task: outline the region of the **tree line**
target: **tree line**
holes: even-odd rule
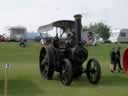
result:
[[[107,41],[109,39],[110,35],[110,27],[107,25],[101,22],[93,24],[88,25],[90,26],[89,27],[85,26],[83,26],[83,31],[85,31],[94,32],[96,35],[97,39],[101,38],[105,41]]]

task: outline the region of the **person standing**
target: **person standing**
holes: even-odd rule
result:
[[[26,40],[25,39],[21,39],[20,44],[19,42],[19,46],[25,48],[26,46]]]
[[[115,71],[116,69],[117,64],[119,69],[118,71],[119,73],[121,69],[122,70],[121,64],[120,61],[120,47],[117,47],[115,51],[115,55],[116,61],[114,68]]]
[[[115,54],[116,56],[115,52],[115,48],[112,48],[111,52],[110,53],[110,71],[113,72],[114,72],[114,68],[116,67],[114,67],[116,63],[116,61]]]

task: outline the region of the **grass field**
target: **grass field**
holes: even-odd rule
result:
[[[128,96],[128,75],[127,75],[123,73],[110,73],[109,66],[109,57],[110,49],[115,46],[121,46],[121,52],[122,54],[124,47],[128,47],[127,44],[111,44],[99,45],[96,47],[87,47],[89,51],[89,58],[93,57],[98,59],[101,64],[102,70],[102,75],[101,80],[98,85],[93,85],[88,82],[86,75],[83,75],[81,79],[73,81],[71,86],[67,87],[61,84],[59,80],[59,76],[57,73],[54,77],[53,80],[48,81],[46,80],[42,80],[39,71],[39,66],[38,62],[39,56],[40,44],[36,43],[29,43],[27,48],[20,48],[17,43],[0,43],[0,96],[3,96],[3,92],[4,92],[3,88],[4,84],[4,64],[8,64],[7,63],[11,64],[11,68],[8,71],[8,96]],[[85,61],[84,66],[86,66],[86,62]]]

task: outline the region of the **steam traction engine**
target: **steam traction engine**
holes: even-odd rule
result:
[[[57,21],[47,25],[41,26],[40,26],[38,30],[40,33],[42,44],[43,44],[41,49],[40,52],[40,58],[39,62],[40,67],[40,71],[42,78],[49,80],[51,80],[55,71],[60,73],[60,79],[63,85],[70,85],[74,77],[75,78],[80,77],[82,73],[86,73],[89,81],[94,84],[98,83],[99,79],[100,81],[101,74],[101,70],[99,62],[96,59],[92,58],[87,62],[87,66],[85,70],[82,66],[82,65],[84,62],[88,57],[88,52],[86,48],[84,48],[84,45],[81,39],[81,28],[82,30],[81,18],[82,16],[78,14],[78,15],[73,16],[75,17],[75,21],[69,20],[63,20]],[[53,34],[48,34],[48,32],[50,32]],[[56,36],[51,36],[51,35],[55,35]],[[54,31],[51,31],[52,30]]]

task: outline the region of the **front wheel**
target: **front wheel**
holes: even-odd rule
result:
[[[60,73],[60,76],[62,84],[67,85],[67,86],[71,84],[72,80],[72,65],[69,59],[64,59],[62,62],[62,69]]]
[[[86,67],[87,75],[88,79],[90,83],[95,84],[97,84],[99,82],[101,75],[101,68],[99,62],[95,59],[90,59],[87,64],[87,69]]]

